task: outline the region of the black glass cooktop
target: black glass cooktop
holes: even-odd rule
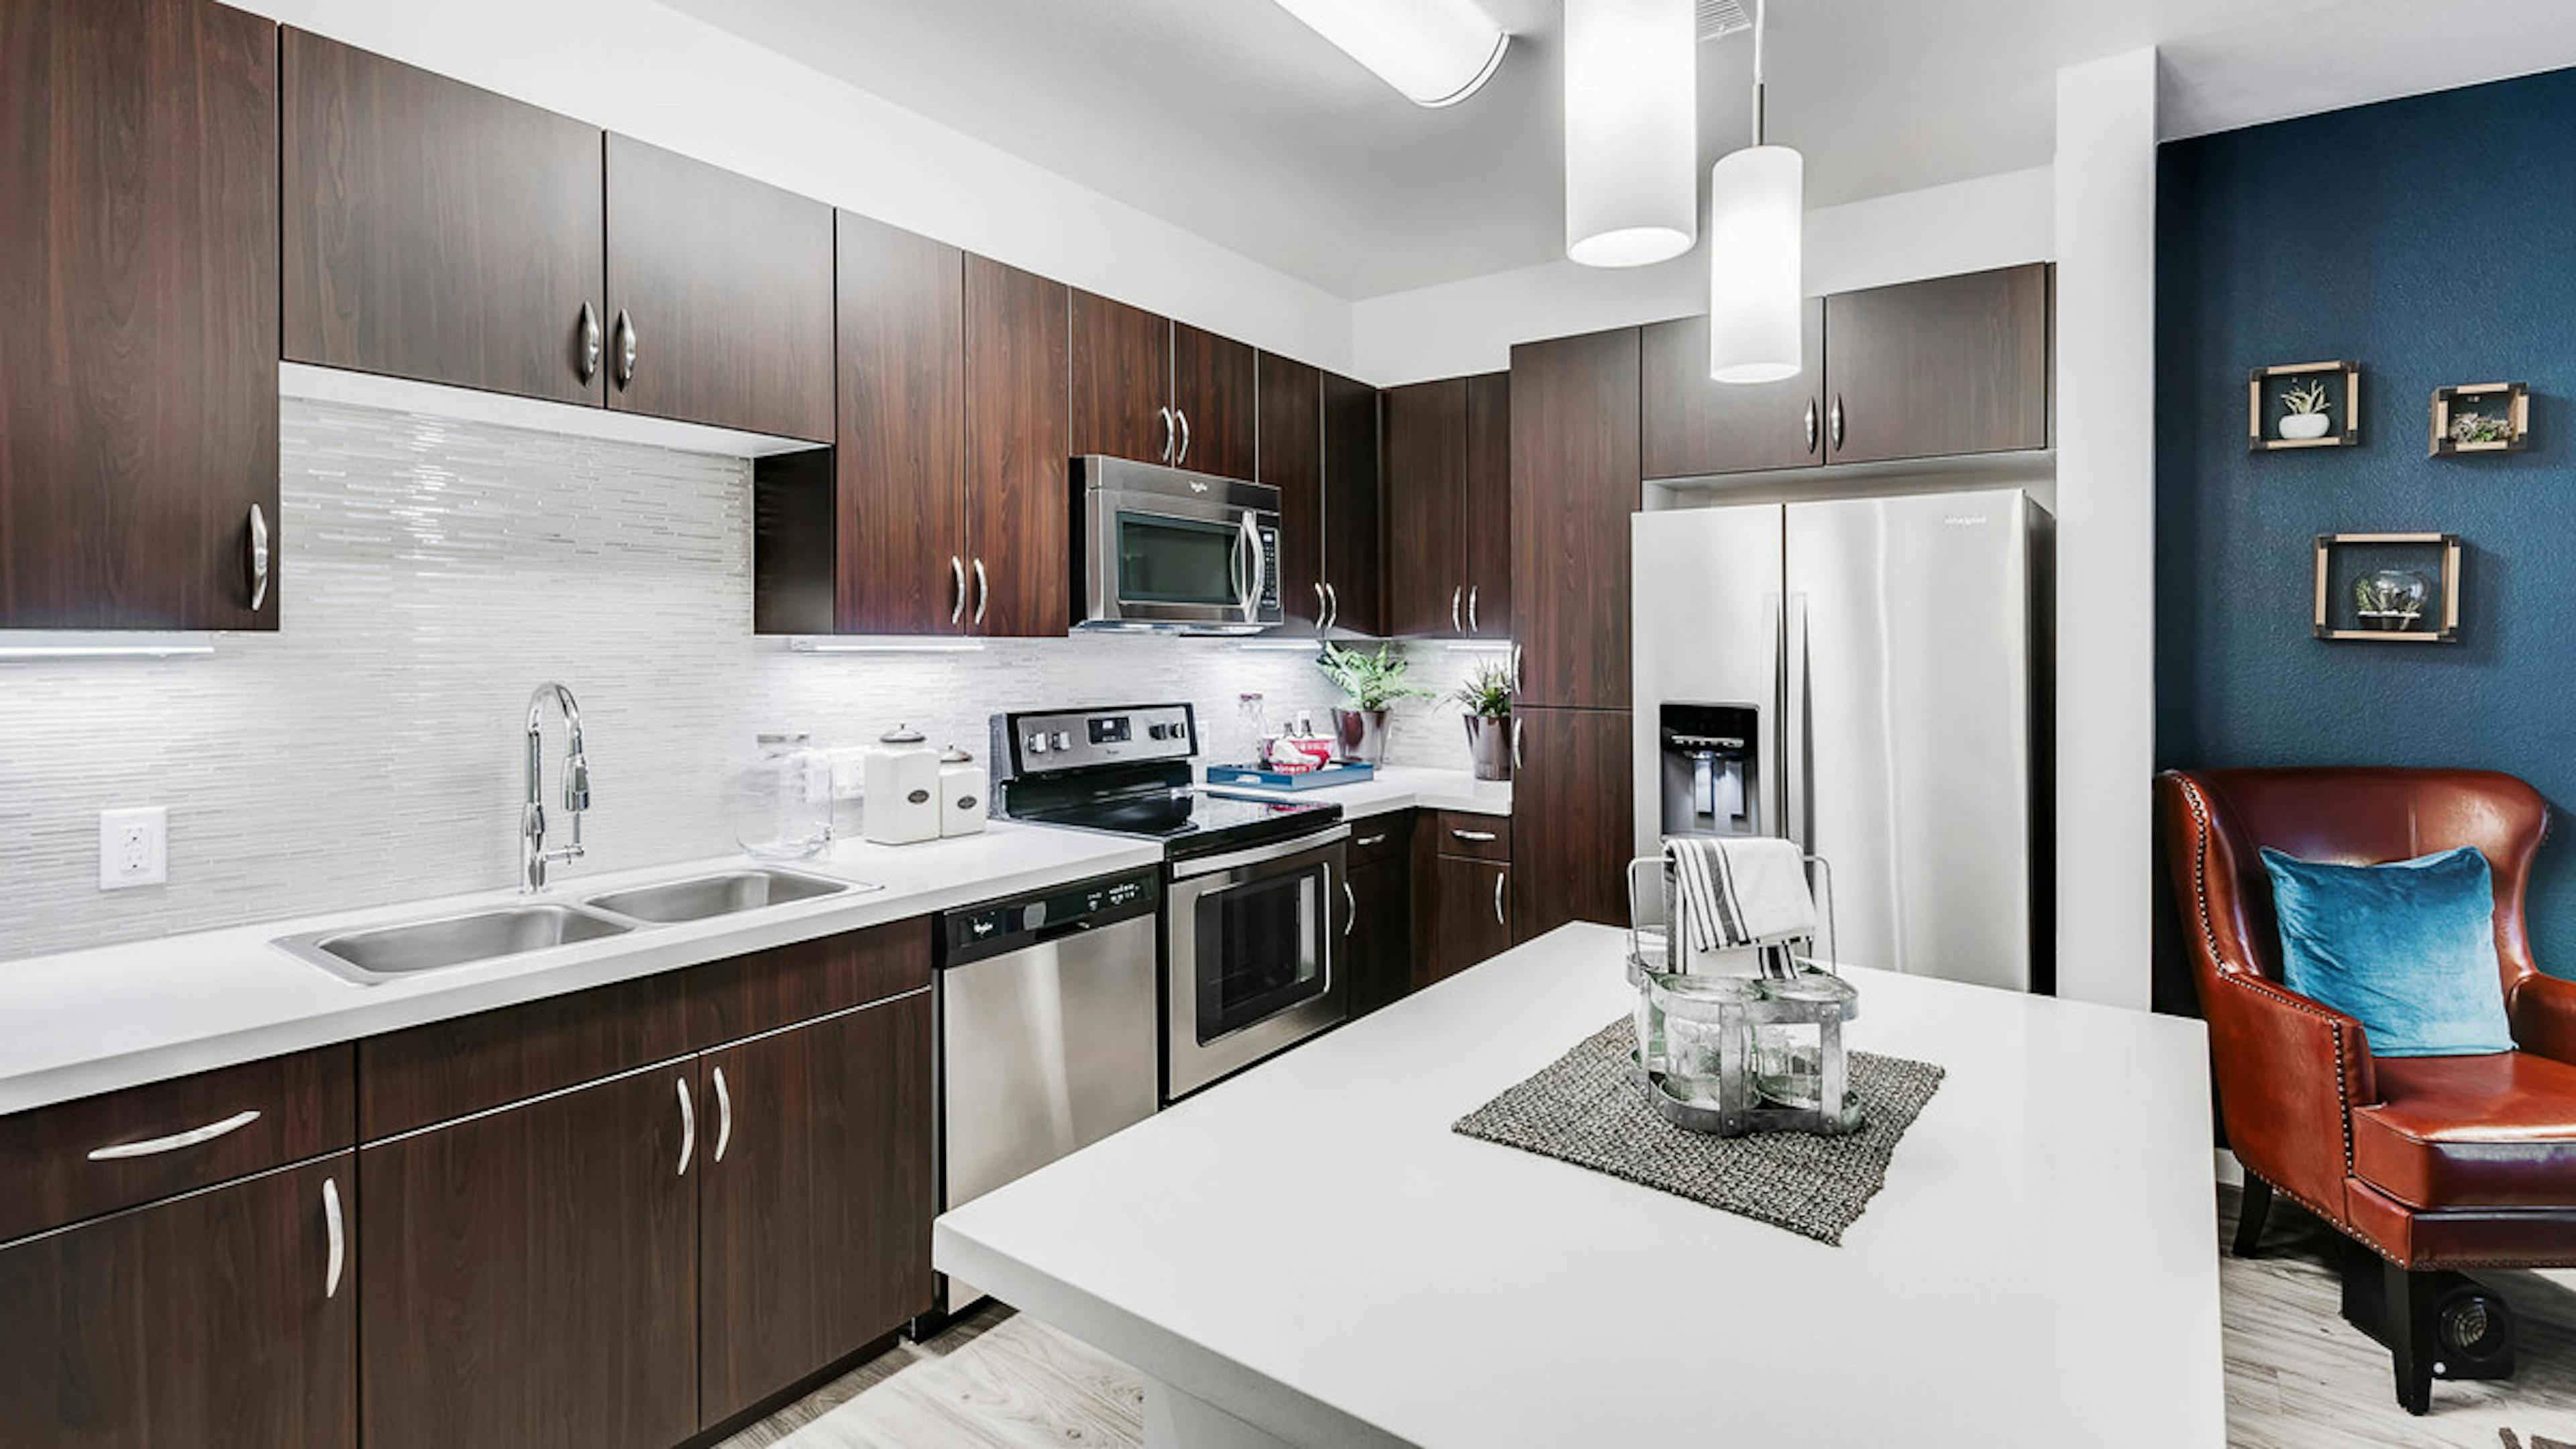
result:
[[[1029,822],[1164,840],[1168,858],[1203,855],[1321,830],[1341,819],[1341,806],[1328,804],[1278,803],[1203,795],[1185,788],[1070,804],[1012,817]]]

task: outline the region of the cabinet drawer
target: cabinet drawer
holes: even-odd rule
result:
[[[688,1032],[685,972],[671,972],[390,1033],[360,1041],[357,1054],[358,1118],[361,1140],[368,1142],[618,1074],[694,1051]]]
[[[812,940],[715,963],[690,971],[691,1047],[703,1049],[926,987],[930,982],[932,946],[930,917],[923,916],[863,930]]]
[[[352,1101],[352,1048],[341,1045],[216,1070],[0,1118],[0,1241],[346,1148],[355,1141]]]
[[[1437,854],[1480,860],[1503,862],[1511,860],[1511,819],[1507,816],[1490,816],[1465,812],[1439,811],[1429,815],[1429,828],[1434,832],[1434,847]]]
[[[1406,860],[1414,827],[1415,811],[1399,811],[1350,821],[1349,867],[1354,871],[1373,865]]]

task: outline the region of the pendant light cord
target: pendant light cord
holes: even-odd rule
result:
[[[1765,144],[1764,70],[1763,61],[1765,6],[1762,0],[1754,0],[1753,26],[1752,105],[1752,144],[1757,147]]]

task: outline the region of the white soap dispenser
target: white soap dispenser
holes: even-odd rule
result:
[[[882,735],[878,746],[867,751],[864,762],[863,834],[870,843],[900,845],[936,839],[941,833],[941,807],[938,799],[940,766],[938,755],[926,746],[924,735],[904,724]]]
[[[974,762],[973,755],[952,743],[940,755],[939,784],[940,834],[946,838],[983,832],[987,817],[986,798],[989,782],[986,772]]]

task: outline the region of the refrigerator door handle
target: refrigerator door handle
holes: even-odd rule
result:
[[[1811,760],[1811,729],[1807,701],[1810,679],[1808,636],[1808,597],[1800,591],[1787,595],[1786,668],[1781,679],[1785,704],[1780,745],[1785,800],[1783,834],[1804,851],[1810,849],[1810,795],[1807,773]]]
[[[1763,675],[1769,682],[1770,698],[1765,701],[1767,732],[1757,729],[1755,747],[1756,765],[1761,774],[1759,806],[1763,813],[1763,824],[1770,832],[1786,833],[1785,779],[1786,739],[1782,712],[1786,698],[1783,647],[1783,596],[1773,591],[1762,594],[1761,625],[1765,658]]]

